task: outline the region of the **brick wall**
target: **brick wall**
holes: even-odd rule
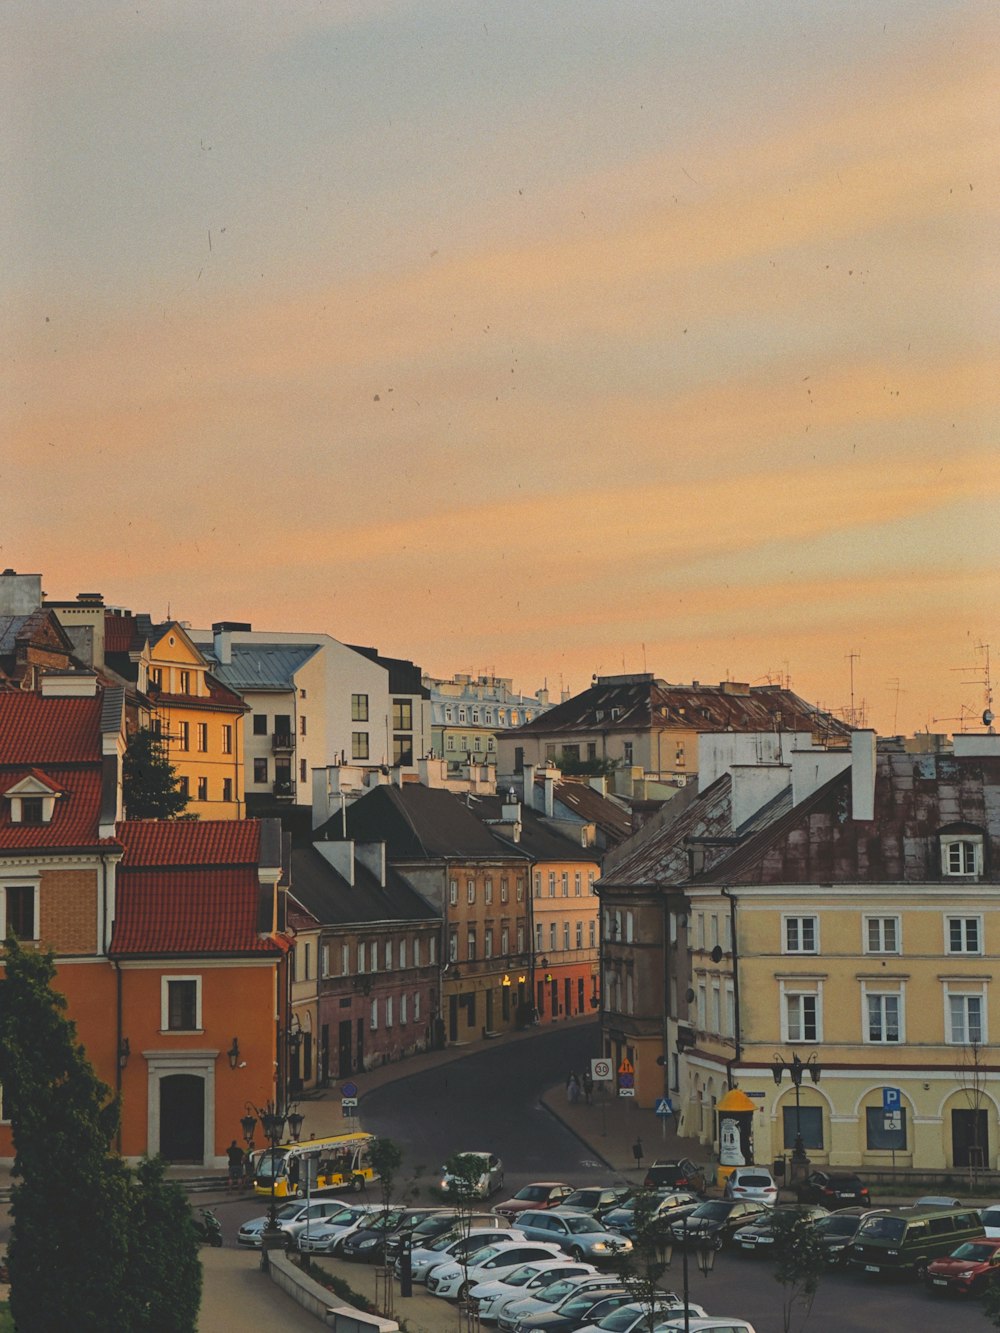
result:
[[[97,876],[94,870],[64,870],[53,868],[43,871],[40,887],[40,933],[43,946],[52,948],[57,954],[93,954],[97,947]]]

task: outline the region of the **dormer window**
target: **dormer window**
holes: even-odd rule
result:
[[[40,825],[46,822],[44,818],[44,802],[42,796],[22,796],[21,801],[21,823],[25,824]]]
[[[963,830],[944,833],[940,834],[941,862],[942,875],[950,877],[980,877],[983,872],[983,834]]]
[[[42,773],[33,771],[9,787],[2,795],[9,803],[11,824],[40,826],[50,823],[53,817],[56,801],[62,794]]]

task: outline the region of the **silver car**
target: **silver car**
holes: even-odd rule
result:
[[[309,1233],[301,1232],[297,1240],[297,1248],[304,1253],[315,1253],[334,1254],[345,1237],[355,1231],[367,1226],[382,1210],[374,1206],[366,1207],[353,1207],[345,1206],[343,1214],[336,1214],[314,1226],[310,1225]]]
[[[528,1262],[503,1279],[477,1282],[469,1294],[475,1300],[480,1323],[495,1323],[499,1307],[507,1301],[523,1298],[563,1278],[597,1275],[593,1265],[570,1261],[564,1257],[557,1260]]]
[[[555,1209],[521,1213],[518,1218],[518,1227],[529,1239],[555,1242],[574,1259],[583,1259],[597,1263],[611,1259],[618,1255],[630,1253],[633,1247],[632,1242],[627,1236],[611,1231],[591,1216],[577,1212],[564,1212]]]
[[[343,1214],[352,1220],[359,1210],[349,1208],[339,1199],[312,1200],[308,1205],[302,1200],[290,1202],[282,1206],[276,1214],[277,1224],[292,1240],[308,1229],[312,1231]],[[262,1235],[267,1226],[268,1219],[266,1215],[250,1219],[239,1228],[237,1239],[239,1245],[260,1248]]]
[[[433,1268],[471,1254],[478,1250],[496,1243],[526,1239],[521,1230],[497,1226],[490,1228],[474,1228],[467,1234],[449,1232],[433,1241],[425,1248],[413,1249],[411,1253],[411,1273],[414,1281],[424,1282]]]

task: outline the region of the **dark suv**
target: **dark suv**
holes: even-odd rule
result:
[[[669,1234],[673,1244],[707,1245],[718,1250],[731,1240],[734,1233],[739,1227],[755,1221],[771,1211],[767,1205],[755,1201],[727,1200],[710,1200],[700,1204],[684,1217],[670,1225]]]
[[[831,1210],[849,1206],[870,1206],[871,1201],[868,1188],[858,1176],[853,1174],[830,1174],[820,1171],[813,1171],[794,1187],[799,1202],[820,1204]]]
[[[685,1189],[701,1194],[706,1189],[706,1177],[704,1168],[689,1159],[657,1159],[648,1167],[643,1183],[644,1188],[658,1188]]]

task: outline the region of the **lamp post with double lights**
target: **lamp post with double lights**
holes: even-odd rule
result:
[[[819,1084],[822,1068],[815,1053],[809,1056],[806,1061],[802,1061],[797,1053],[793,1053],[791,1060],[786,1060],[776,1053],[773,1059],[771,1069],[775,1084],[780,1086],[783,1074],[787,1069],[793,1085],[795,1097],[796,1132],[792,1155],[793,1172],[804,1173],[808,1166],[808,1160],[801,1129],[801,1115],[800,1090],[804,1075],[807,1070],[813,1083]]]
[[[256,1123],[260,1122],[264,1137],[270,1146],[270,1200],[265,1228],[261,1236],[262,1259],[261,1268],[266,1270],[268,1266],[268,1251],[273,1248],[285,1248],[286,1235],[277,1224],[277,1209],[275,1192],[277,1152],[285,1133],[286,1125],[291,1142],[298,1144],[304,1118],[294,1105],[284,1111],[273,1101],[268,1101],[262,1109],[246,1102],[246,1115],[240,1119],[244,1140],[252,1144]]]
[[[658,1256],[665,1268],[670,1269],[674,1246],[671,1236],[679,1227],[681,1233],[683,1300],[683,1316],[685,1333],[690,1332],[689,1290],[688,1231],[688,1218],[686,1213],[678,1223],[674,1223],[670,1232],[657,1239],[657,1248]],[[699,1270],[707,1278],[713,1270],[718,1245],[703,1237],[696,1241],[696,1259]]]

